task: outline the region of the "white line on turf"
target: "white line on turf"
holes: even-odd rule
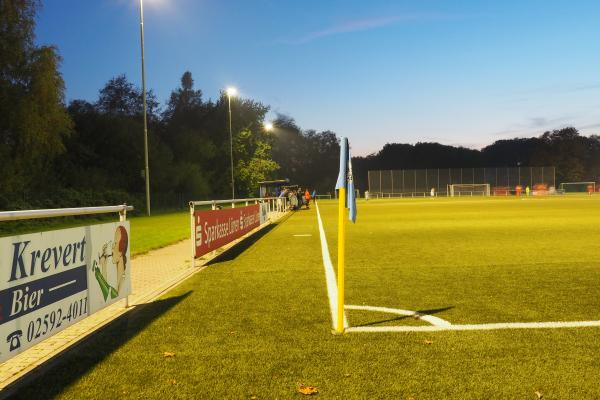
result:
[[[318,205],[319,204],[315,202],[317,214],[319,229],[323,262],[324,267],[331,313],[333,329],[337,329],[337,300],[338,294],[336,282],[336,277],[331,260],[327,242]],[[345,312],[344,315],[344,327],[347,328],[348,324]]]
[[[488,330],[513,329],[545,329],[591,327],[600,327],[600,320],[594,321],[569,321],[547,322],[522,322],[454,325],[447,321],[434,316],[421,314],[414,311],[382,307],[351,305],[345,305],[344,309],[382,312],[400,315],[413,316],[432,324],[431,326],[367,326],[349,327],[346,315],[344,313],[344,326],[346,332],[424,332],[447,331]],[[318,205],[316,202],[316,207],[321,243],[322,255],[326,278],[333,328],[336,329],[337,292],[336,277],[331,260]]]
[[[376,327],[372,326],[352,327],[346,329],[346,332],[423,332],[446,331],[490,330],[511,329],[546,329],[588,327],[600,327],[600,321],[572,321],[570,322],[529,322],[476,324],[460,325],[436,326],[382,326]]]
[[[387,313],[406,316],[411,316],[430,323],[435,326],[441,327],[445,327],[452,326],[450,322],[434,316],[422,314],[414,311],[383,307],[364,306],[358,305],[345,305],[344,308],[348,310],[355,310],[370,311]]]

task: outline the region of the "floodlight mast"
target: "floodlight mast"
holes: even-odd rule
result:
[[[146,195],[146,207],[147,215],[151,216],[150,187],[149,167],[148,146],[147,117],[146,83],[145,80],[145,63],[144,40],[144,25],[143,4],[143,0],[140,0],[140,34],[141,56],[142,87],[143,111],[144,141],[144,153],[145,167],[144,172]]]
[[[235,199],[234,166],[233,159],[233,149],[232,126],[232,120],[231,101],[231,97],[237,95],[237,90],[233,87],[228,87],[226,91],[228,98],[229,125],[230,145],[230,150],[231,172],[232,199]]]

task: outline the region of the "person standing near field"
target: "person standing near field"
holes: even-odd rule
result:
[[[309,189],[306,189],[304,195],[305,200],[306,204],[306,208],[309,209],[309,204],[311,199],[311,195],[308,190]]]
[[[530,189],[529,186],[526,186],[525,190],[527,198],[528,196],[529,198],[530,193]]]

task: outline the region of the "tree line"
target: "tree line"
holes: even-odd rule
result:
[[[0,180],[0,209],[43,208],[127,203],[136,205],[138,210],[144,210],[144,168],[142,91],[123,75],[117,75],[100,88],[96,100],[74,100],[66,102],[64,81],[59,71],[61,59],[57,47],[36,45],[34,36],[35,16],[40,4],[38,0],[8,0],[0,2]],[[191,72],[184,70],[179,87],[174,88],[163,108],[152,91],[147,91],[150,179],[154,208],[183,207],[187,201],[230,197],[230,149],[227,95],[222,91],[216,99],[206,99],[196,86]],[[251,99],[231,98],[235,192],[240,197],[258,195],[258,181],[284,178],[320,193],[333,193],[338,171],[339,153],[339,137],[332,131],[303,130],[290,116],[278,115],[272,132],[267,132],[263,125],[269,106]],[[557,182],[589,180],[597,181],[600,174],[600,136],[581,136],[574,127],[543,133],[540,137],[500,140],[480,150],[429,143],[406,144],[390,143],[374,154],[353,158],[356,186],[362,191],[367,189],[367,171],[383,169],[512,166],[557,166]]]
[[[556,183],[565,182],[589,181],[600,182],[600,135],[582,136],[574,126],[560,129],[545,132],[538,137],[499,140],[480,150],[431,143],[401,144],[397,143],[387,144],[378,152],[364,157],[354,157],[353,161],[355,165],[357,186],[364,190],[368,189],[368,170],[377,170],[444,168],[543,166],[556,166]]]

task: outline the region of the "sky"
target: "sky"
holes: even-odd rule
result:
[[[599,1],[517,0],[490,1],[482,0],[386,0],[144,0],[146,71],[147,84],[164,104],[186,70],[191,71],[197,88],[203,91],[205,99],[218,97],[219,91],[234,85],[242,95],[270,106],[269,119],[280,113],[292,116],[303,129],[330,130],[348,137],[355,155],[365,155],[379,150],[385,143],[437,142],[479,149],[500,139],[537,136],[545,131],[573,125],[584,134],[600,134],[600,5]],[[63,59],[61,70],[66,86],[67,101],[77,99],[96,101],[99,89],[112,77],[122,74],[141,87],[139,20],[139,0],[45,0],[37,19],[36,43],[56,45]]]

